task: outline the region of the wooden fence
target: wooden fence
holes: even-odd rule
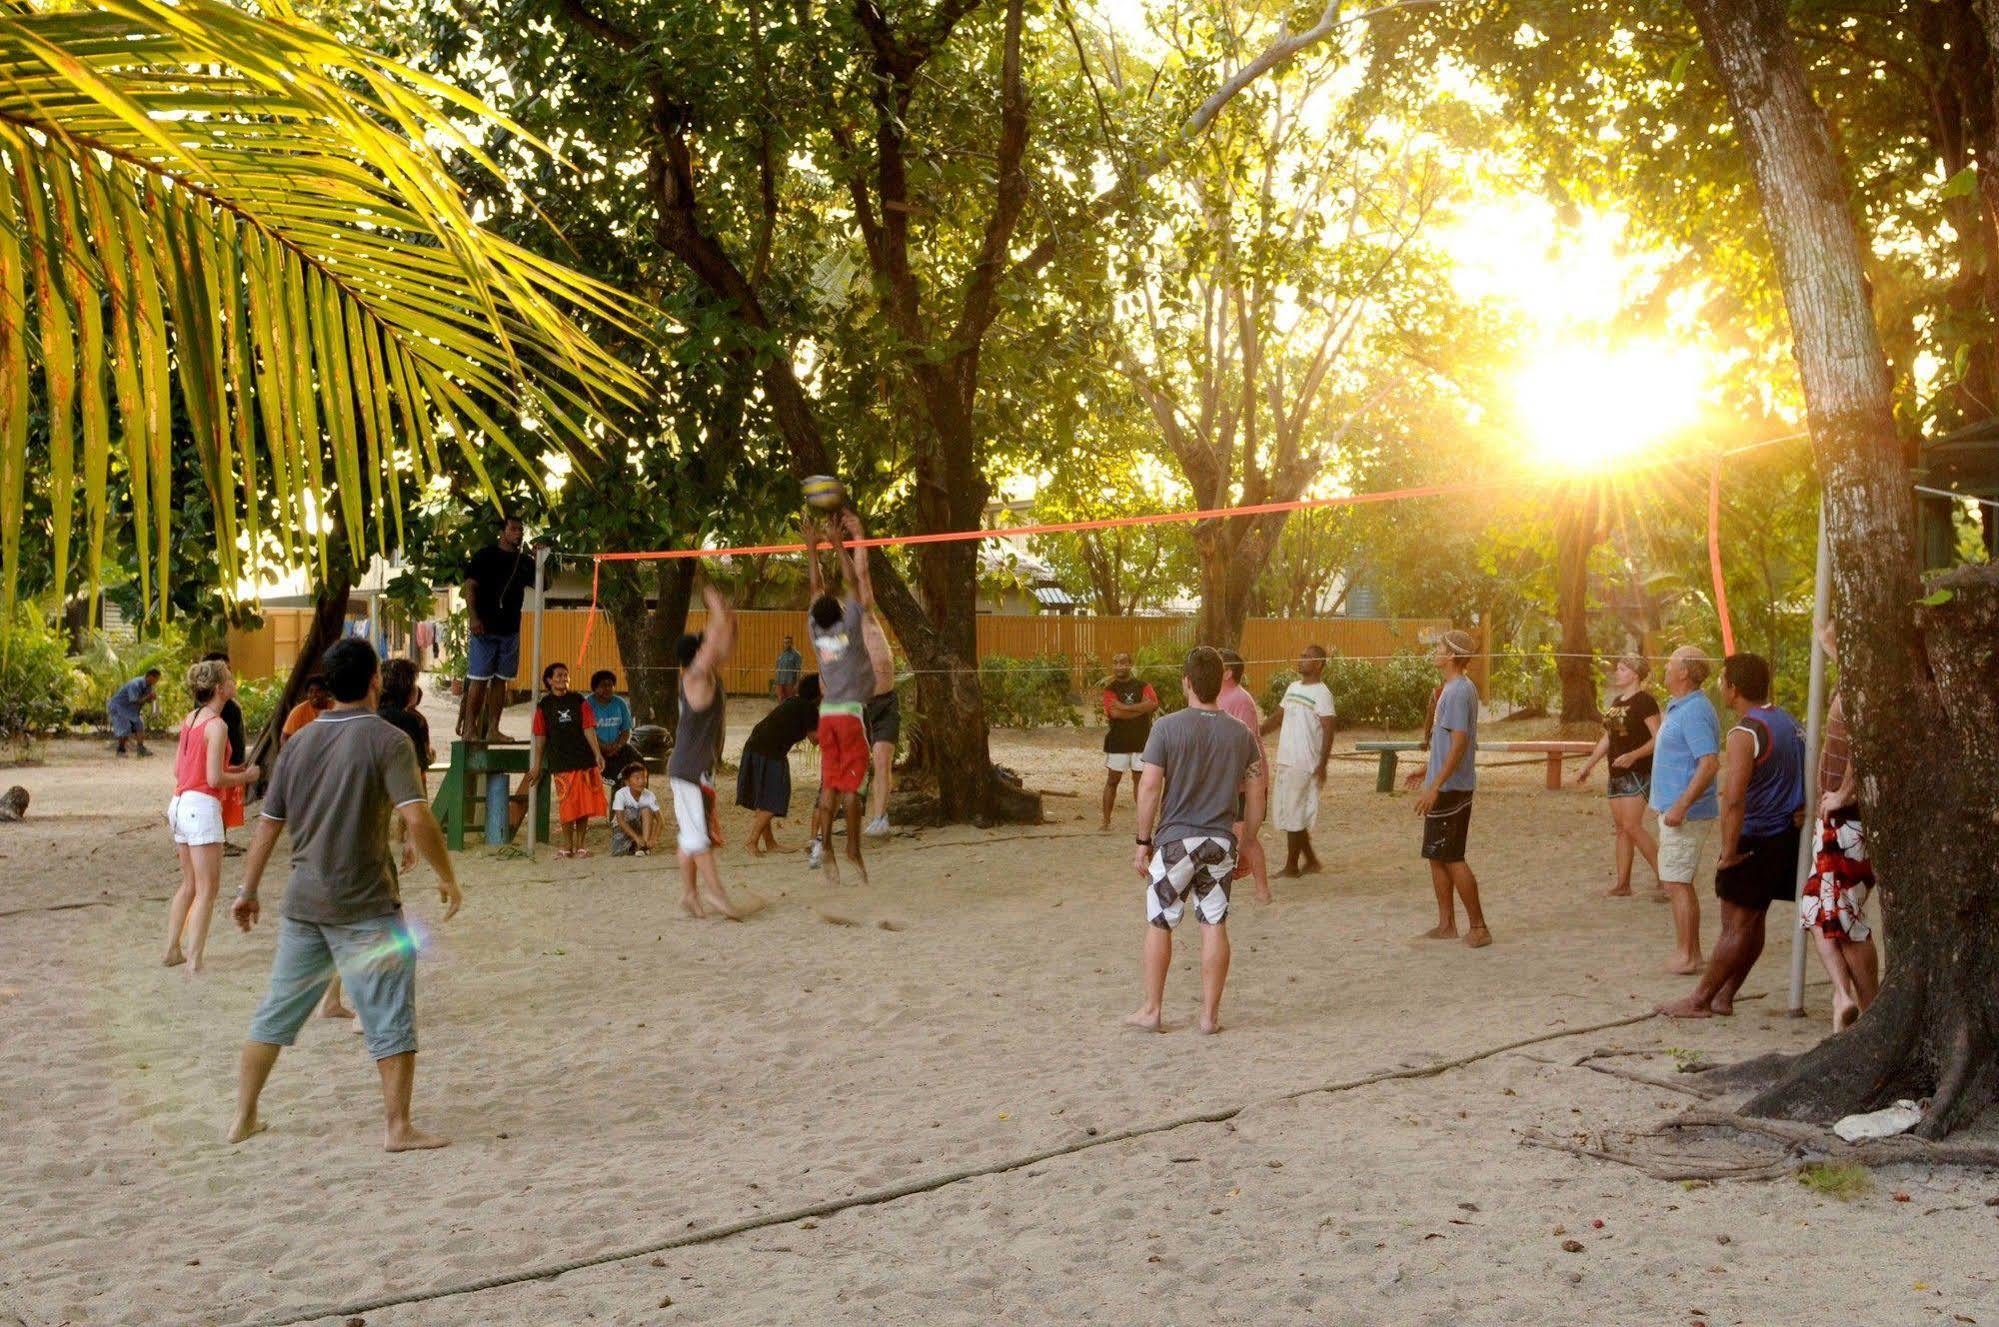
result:
[[[1112,655],[1163,642],[1191,642],[1192,619],[1177,617],[1097,617],[981,615],[977,621],[980,656],[1063,655],[1072,660],[1071,684],[1080,691],[1103,673]],[[1312,642],[1345,657],[1370,658],[1423,650],[1451,623],[1444,619],[1255,619],[1247,622],[1240,651],[1249,662],[1246,681],[1256,691]],[[745,611],[737,614],[737,640],[723,678],[730,694],[763,695],[770,692],[774,661],[787,634],[812,666],[806,616],[800,611]],[[626,678],[609,618],[600,613],[586,653],[582,648],[589,609],[550,609],[544,614],[539,658],[569,664],[573,684],[582,687],[595,669],[608,668]],[[231,634],[230,653],[240,676],[254,678],[287,672],[310,622],[311,610],[267,610],[261,628]],[[521,661],[514,685],[527,690],[537,670],[532,613],[523,618]],[[706,615],[698,608],[689,613],[688,630],[700,631]],[[1473,675],[1484,691],[1482,668]]]

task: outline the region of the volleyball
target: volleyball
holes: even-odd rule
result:
[[[824,511],[836,510],[844,504],[846,497],[844,485],[836,476],[816,475],[804,479],[802,486],[805,500],[811,507]]]

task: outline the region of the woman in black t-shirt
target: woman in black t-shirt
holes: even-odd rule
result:
[[[1611,665],[1611,693],[1605,703],[1602,719],[1604,734],[1576,777],[1577,784],[1585,783],[1598,762],[1609,760],[1608,796],[1616,837],[1616,880],[1608,896],[1630,896],[1634,854],[1642,856],[1657,876],[1657,844],[1644,822],[1650,787],[1653,747],[1661,720],[1660,706],[1643,685],[1650,666],[1642,656],[1626,655]]]
[[[562,663],[552,663],[544,671],[543,680],[548,692],[540,698],[533,721],[534,752],[526,786],[532,789],[544,765],[551,774],[557,811],[566,834],[565,844],[555,852],[558,857],[586,857],[591,854],[583,842],[591,819],[608,811],[601,775],[602,754],[596,733],[594,712],[583,695],[570,689],[568,668]]]

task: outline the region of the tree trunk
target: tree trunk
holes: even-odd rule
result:
[[[1239,650],[1255,584],[1266,567],[1289,513],[1281,512],[1258,516],[1202,521],[1194,529],[1195,550],[1201,580],[1202,596],[1195,623],[1194,643]]]
[[[260,734],[251,743],[245,761],[261,766],[262,775],[256,788],[259,797],[267,784],[285,719],[303,697],[307,680],[317,671],[324,652],[344,634],[352,575],[343,547],[328,563],[328,580],[316,592],[313,616],[277,705]]]
[[[1562,693],[1561,716],[1562,722],[1595,722],[1599,717],[1593,646],[1589,630],[1588,577],[1589,559],[1597,539],[1599,519],[1599,498],[1592,487],[1561,496],[1555,515],[1555,537],[1557,548],[1557,613],[1561,636],[1556,663]]]
[[[655,563],[654,605],[649,606],[639,571],[625,564],[610,564],[608,572],[604,602],[613,627],[636,722],[662,726],[671,734],[676,730],[678,709],[678,670],[673,648],[685,629],[695,581],[696,564],[693,559],[672,559]],[[572,679],[573,683],[587,683],[587,679]]]
[[[1786,1118],[1831,1118],[1905,1095],[1934,1097],[1918,1135],[1941,1137],[1999,1099],[1999,868],[1999,575],[1990,566],[1962,568],[1941,583],[1951,597],[1922,609],[1909,478],[1895,429],[1887,367],[1868,300],[1858,236],[1836,155],[1786,28],[1786,0],[1687,0],[1731,109],[1757,185],[1792,327],[1822,483],[1842,658],[1841,691],[1850,716],[1869,842],[1895,944],[1894,960],[1879,999],[1854,1028],[1808,1053],[1745,1109]]]

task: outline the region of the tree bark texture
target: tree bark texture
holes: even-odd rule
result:
[[[1961,568],[1939,584],[1950,597],[1922,608],[1909,475],[1896,432],[1888,371],[1868,298],[1861,245],[1836,155],[1788,31],[1785,0],[1688,0],[1755,177],[1792,327],[1822,484],[1842,659],[1841,690],[1851,720],[1864,817],[1894,946],[1882,995],[1855,1027],[1810,1051],[1745,1109],[1774,1117],[1824,1119],[1871,1108],[1901,1095],[1934,1097],[1917,1134],[1942,1137],[1999,1098],[1999,732],[1999,573],[1989,566]]]
[[[303,698],[307,681],[317,671],[324,652],[344,635],[351,584],[351,572],[344,547],[328,561],[328,580],[316,591],[313,617],[276,706],[261,733],[252,741],[246,754],[247,763],[259,765],[262,771],[257,787],[259,797],[267,784],[285,719]]]
[[[1554,519],[1557,563],[1557,616],[1561,634],[1556,665],[1562,696],[1560,717],[1564,723],[1594,722],[1599,718],[1598,694],[1589,621],[1589,560],[1599,536],[1601,496],[1593,483],[1561,495]]]
[[[678,669],[673,647],[685,631],[695,583],[697,564],[693,559],[672,559],[651,564],[654,576],[653,603],[648,606],[642,572],[633,564],[607,564],[604,602],[617,641],[636,722],[661,726],[670,734],[676,732],[678,712]],[[573,678],[572,685],[587,685],[587,678]]]

